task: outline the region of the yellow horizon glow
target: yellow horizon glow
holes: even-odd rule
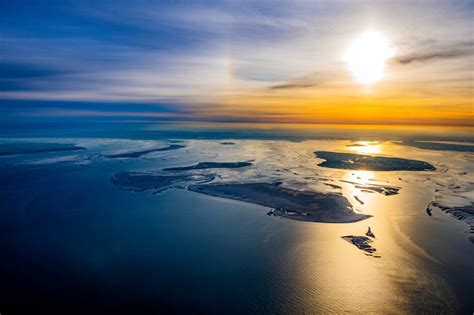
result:
[[[296,95],[281,94],[273,95],[264,94],[246,95],[237,95],[233,97],[220,98],[216,103],[220,104],[219,108],[212,106],[207,108],[203,106],[200,112],[202,116],[211,116],[232,117],[237,119],[251,118],[261,121],[287,123],[318,123],[339,124],[414,125],[473,126],[474,120],[474,114],[472,100],[463,96],[438,98],[432,97],[396,97],[386,96],[387,89],[377,88],[373,95],[353,97],[347,96],[341,96],[345,89],[341,88],[338,96],[325,95],[321,92],[316,95],[300,93]]]

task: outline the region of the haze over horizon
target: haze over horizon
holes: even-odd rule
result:
[[[141,1],[132,3],[125,1],[28,1],[16,2],[2,2],[1,18],[0,83],[0,109],[2,122],[45,121],[53,119],[105,119],[196,122],[360,124],[378,124],[472,126],[474,121],[473,102],[473,6],[471,1],[295,1],[257,2],[211,1],[202,3]],[[387,53],[376,66],[383,67],[373,80],[354,76],[354,68],[362,57],[362,70],[367,71],[366,61],[382,44],[387,46]],[[384,38],[370,42],[345,60],[352,43],[365,32],[374,32]]]

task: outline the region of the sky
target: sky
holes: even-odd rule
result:
[[[70,118],[160,121],[307,123],[336,124],[386,124],[472,126],[474,122],[473,100],[474,58],[474,5],[472,1],[241,1],[109,1],[100,0],[22,1],[0,0],[0,123],[33,119],[66,119]],[[393,49],[393,54],[386,60],[383,79],[371,84],[360,84],[350,70],[344,56],[353,40],[368,30],[382,34]]]

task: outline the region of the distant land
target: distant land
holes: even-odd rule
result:
[[[117,154],[107,155],[108,158],[135,158],[154,152],[160,152],[174,150],[182,148],[186,147],[185,146],[174,144],[173,144],[166,147],[160,148],[137,151],[122,153]]]
[[[83,147],[80,147],[73,144],[59,143],[50,143],[28,142],[15,142],[13,143],[6,143],[0,144],[0,156],[4,156],[22,154],[44,153],[49,152],[71,151],[82,150],[87,150]]]
[[[414,160],[399,158],[376,156],[355,154],[351,153],[344,153],[324,151],[316,151],[315,154],[317,158],[327,160],[317,165],[323,167],[341,169],[363,170],[376,171],[430,171],[435,170],[435,167],[426,162]]]
[[[469,144],[449,143],[445,142],[427,141],[418,141],[406,140],[401,142],[401,144],[427,150],[437,150],[446,151],[469,152],[474,152],[474,143],[470,145]]]
[[[191,166],[177,167],[165,168],[162,170],[167,171],[175,171],[196,170],[202,169],[223,168],[239,168],[246,167],[252,165],[252,163],[248,162],[201,162],[199,163]]]

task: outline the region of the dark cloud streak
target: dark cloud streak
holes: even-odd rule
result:
[[[425,62],[434,60],[451,59],[468,56],[472,53],[468,51],[459,50],[457,51],[452,51],[438,52],[419,54],[414,54],[402,56],[395,59],[395,62],[404,65],[417,62]]]
[[[268,88],[271,90],[277,90],[294,89],[307,88],[314,87],[320,84],[319,82],[310,82],[304,83],[306,82],[302,82],[300,83],[287,83],[283,84],[273,85]]]
[[[395,58],[394,61],[399,64],[404,65],[415,63],[419,63],[432,61],[439,60],[454,59],[468,57],[473,55],[474,42],[462,42],[460,43],[456,43],[448,47],[438,48],[440,47],[424,47],[422,52],[417,52],[400,56]]]

